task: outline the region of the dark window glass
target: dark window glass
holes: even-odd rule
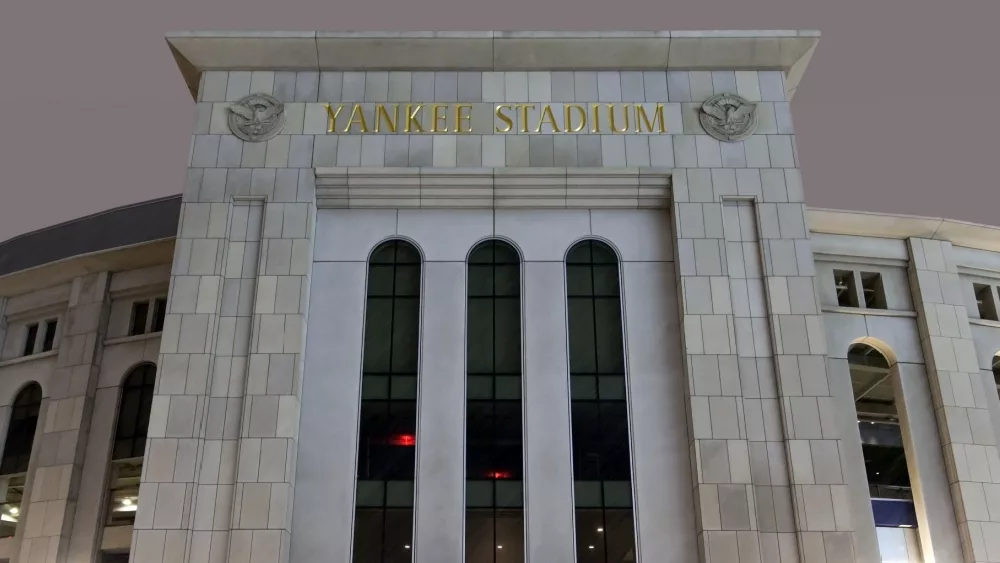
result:
[[[895,401],[895,390],[891,375],[891,365],[885,355],[875,348],[866,344],[859,343],[851,346],[848,351],[848,360],[864,460],[870,496],[874,499],[891,499],[908,502],[912,500],[911,486],[906,459],[906,454],[898,410]]]
[[[7,475],[23,473],[27,471],[37,424],[42,397],[42,391],[39,385],[32,383],[20,391],[16,398],[12,407],[7,436],[0,465],[0,475]]]
[[[512,246],[500,241],[487,241],[476,247],[469,257],[467,283],[467,372],[466,563],[519,563],[524,561],[523,446],[521,377],[521,329],[520,258]]]
[[[135,302],[132,306],[132,316],[129,331],[129,335],[140,335],[145,333],[149,310],[149,302],[144,301],[142,302]]]
[[[566,271],[569,334],[573,465],[575,490],[577,558],[579,563],[615,563],[634,560],[635,554],[627,399],[618,259],[613,250],[606,244],[596,241],[583,241],[572,247],[567,256]]]
[[[389,241],[379,246],[372,254],[369,264],[362,375],[356,505],[353,563],[407,563],[411,562],[416,430],[416,408],[419,329],[421,263],[419,254],[413,246],[403,241]]]
[[[53,319],[45,322],[45,328],[42,352],[46,352],[52,350],[54,346],[55,336],[56,338],[57,321]]]
[[[163,330],[164,320],[166,313],[166,307],[167,303],[166,299],[154,299],[154,308],[151,332],[160,332]]]
[[[23,356],[28,356],[34,354],[35,347],[38,331],[38,325],[36,322],[35,324],[31,324],[26,327],[26,337],[23,352]]]
[[[155,386],[156,365],[146,363],[135,367],[123,382],[122,387],[112,460],[116,460],[136,458],[144,455],[150,412]]]
[[[123,381],[121,392],[109,480],[106,526],[121,526],[134,524],[138,501],[138,493],[152,400],[155,388],[156,365],[145,363],[135,367]]]

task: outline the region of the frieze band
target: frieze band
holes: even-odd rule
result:
[[[328,104],[324,106],[327,120],[326,132],[330,134],[402,133],[407,134],[488,134],[492,133],[617,134],[664,134],[668,133],[664,113],[664,104],[614,103],[569,103],[563,104],[513,103],[496,104],[492,109],[492,131],[483,131],[483,122],[474,127],[472,115],[474,106],[470,103],[377,103],[373,113],[370,104]],[[706,133],[722,142],[738,142],[752,135],[757,125],[756,105],[735,94],[719,94],[705,101],[700,108],[699,120]],[[263,142],[279,134],[285,122],[283,103],[267,94],[252,94],[229,106],[228,124],[234,135],[247,142]]]

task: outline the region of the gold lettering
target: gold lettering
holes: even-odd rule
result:
[[[628,132],[629,126],[629,116],[628,107],[632,104],[623,104],[622,106],[625,122],[624,127],[620,128],[616,127],[615,104],[604,104],[607,106],[609,115],[609,125],[612,133],[623,133]]]
[[[657,132],[661,133],[665,133],[665,122],[663,113],[664,109],[663,104],[656,104],[652,125],[644,107],[640,105],[635,106],[636,133],[641,132],[640,117],[645,124],[647,132],[654,133],[653,127],[658,124],[659,128]]]
[[[535,132],[537,133],[541,132],[542,126],[547,123],[552,126],[552,133],[560,133],[561,131],[556,121],[550,104],[545,104],[543,107],[542,114]]]
[[[393,117],[390,117],[384,105],[382,104],[376,104],[376,122],[374,131],[378,134],[381,130],[381,125],[383,118],[384,118],[391,133],[395,133],[397,129],[398,117],[398,104],[394,104],[393,108],[394,110]]]
[[[447,121],[447,115],[440,115],[440,110],[447,109],[447,105],[439,104],[432,104],[432,123],[431,132],[436,133],[440,132],[444,133],[448,132]],[[442,121],[446,122],[443,128],[439,129],[438,124]]]
[[[513,106],[506,104],[496,105],[495,116],[506,124],[506,128],[502,129],[495,126],[495,133],[506,133],[511,131],[514,125],[510,117],[501,110],[506,109],[511,110]]]
[[[328,128],[327,132],[332,133],[336,131],[336,120],[343,108],[343,105],[339,105],[336,111],[333,110],[330,104],[325,104],[326,109],[328,118]]]
[[[567,104],[564,110],[565,118],[564,123],[565,133],[577,133],[585,129],[587,116],[586,111],[582,106],[575,104]],[[573,126],[572,121],[571,110],[576,110],[579,114],[580,118],[580,122],[578,126]]]
[[[343,132],[346,133],[350,131],[352,125],[356,123],[360,126],[360,133],[368,133],[369,131],[363,108],[361,104],[355,104],[352,110],[352,113],[349,121]]]
[[[456,127],[455,131],[458,133],[472,133],[471,118],[471,113],[467,115],[463,115],[463,110],[467,110],[471,111],[473,107],[471,104],[460,104],[456,106],[455,115]],[[469,122],[468,127],[463,130],[463,122]]]
[[[534,104],[515,104],[513,108],[521,110],[520,118],[521,129],[519,130],[523,133],[528,133],[528,109],[533,109],[537,106]]]
[[[593,120],[591,132],[594,133],[601,133],[599,115],[599,104],[592,104],[592,108]]]
[[[408,133],[416,131],[423,133],[425,131],[417,116],[421,111],[423,107],[423,104],[419,104],[414,107],[413,105],[407,103],[406,107],[407,121],[405,127],[405,132]],[[415,126],[415,130],[410,127]]]

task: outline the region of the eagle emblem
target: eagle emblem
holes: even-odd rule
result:
[[[735,94],[719,94],[710,98],[703,103],[700,115],[700,122],[709,135],[723,142],[734,142],[744,140],[753,134],[757,124],[756,105]]]
[[[228,107],[228,123],[231,131],[236,137],[249,142],[263,142],[275,137],[281,130],[285,121],[284,107],[282,102],[269,95],[263,94],[251,94],[234,103]]]

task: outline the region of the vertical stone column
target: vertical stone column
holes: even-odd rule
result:
[[[526,321],[524,325],[524,418],[526,427],[532,430],[524,436],[527,561],[538,563],[573,563],[575,547],[572,458],[572,444],[568,424],[571,419],[568,356],[560,351],[567,350],[568,340],[566,317],[565,266],[562,261],[546,261],[526,259],[523,266],[524,309]]]
[[[985,396],[993,390],[983,388],[977,357],[950,242],[921,239],[908,239],[911,258],[909,273],[911,288],[919,318],[918,325],[948,479],[962,543],[964,559],[967,563],[1000,562],[1000,509],[993,499],[1000,484],[1000,458]]]
[[[23,509],[23,529],[17,530],[20,537],[17,560],[23,562],[63,563],[67,559],[89,430],[110,304],[108,293],[109,274],[105,272],[78,277],[73,280],[69,302],[61,330],[62,338],[55,369],[52,374],[36,432],[36,438],[26,488],[27,507]]]
[[[153,403],[131,557],[134,562],[277,563],[288,560],[302,368],[311,261],[315,198],[313,171],[309,168],[288,168],[290,135],[298,129],[291,123],[269,142],[247,143],[226,132],[226,105],[259,88],[269,92],[274,73],[212,72],[205,75],[175,251],[168,307],[161,343],[160,371]]]
[[[245,383],[234,495],[231,547],[228,562],[265,562],[283,563],[287,561],[290,544],[293,495],[308,296],[314,211],[311,194],[308,201],[266,203],[263,210],[263,230],[260,246],[260,261],[257,269],[249,347],[249,372]],[[231,390],[241,385],[231,378]]]
[[[847,481],[843,475],[836,410],[825,359],[826,345],[814,284],[814,265],[809,241],[789,110],[780,72],[668,73],[669,99],[696,103],[682,104],[685,135],[673,135],[675,170],[673,192],[682,337],[686,373],[697,534],[703,562],[854,563],[855,558]],[[698,126],[698,105],[713,93],[737,93],[758,105],[759,126],[754,134],[742,142],[720,143]]]
[[[462,262],[428,261],[424,263],[421,340],[417,446],[414,545],[414,563],[459,562],[463,560],[465,506],[464,501],[465,458],[464,454],[466,347],[465,335],[466,317],[466,264]]]

